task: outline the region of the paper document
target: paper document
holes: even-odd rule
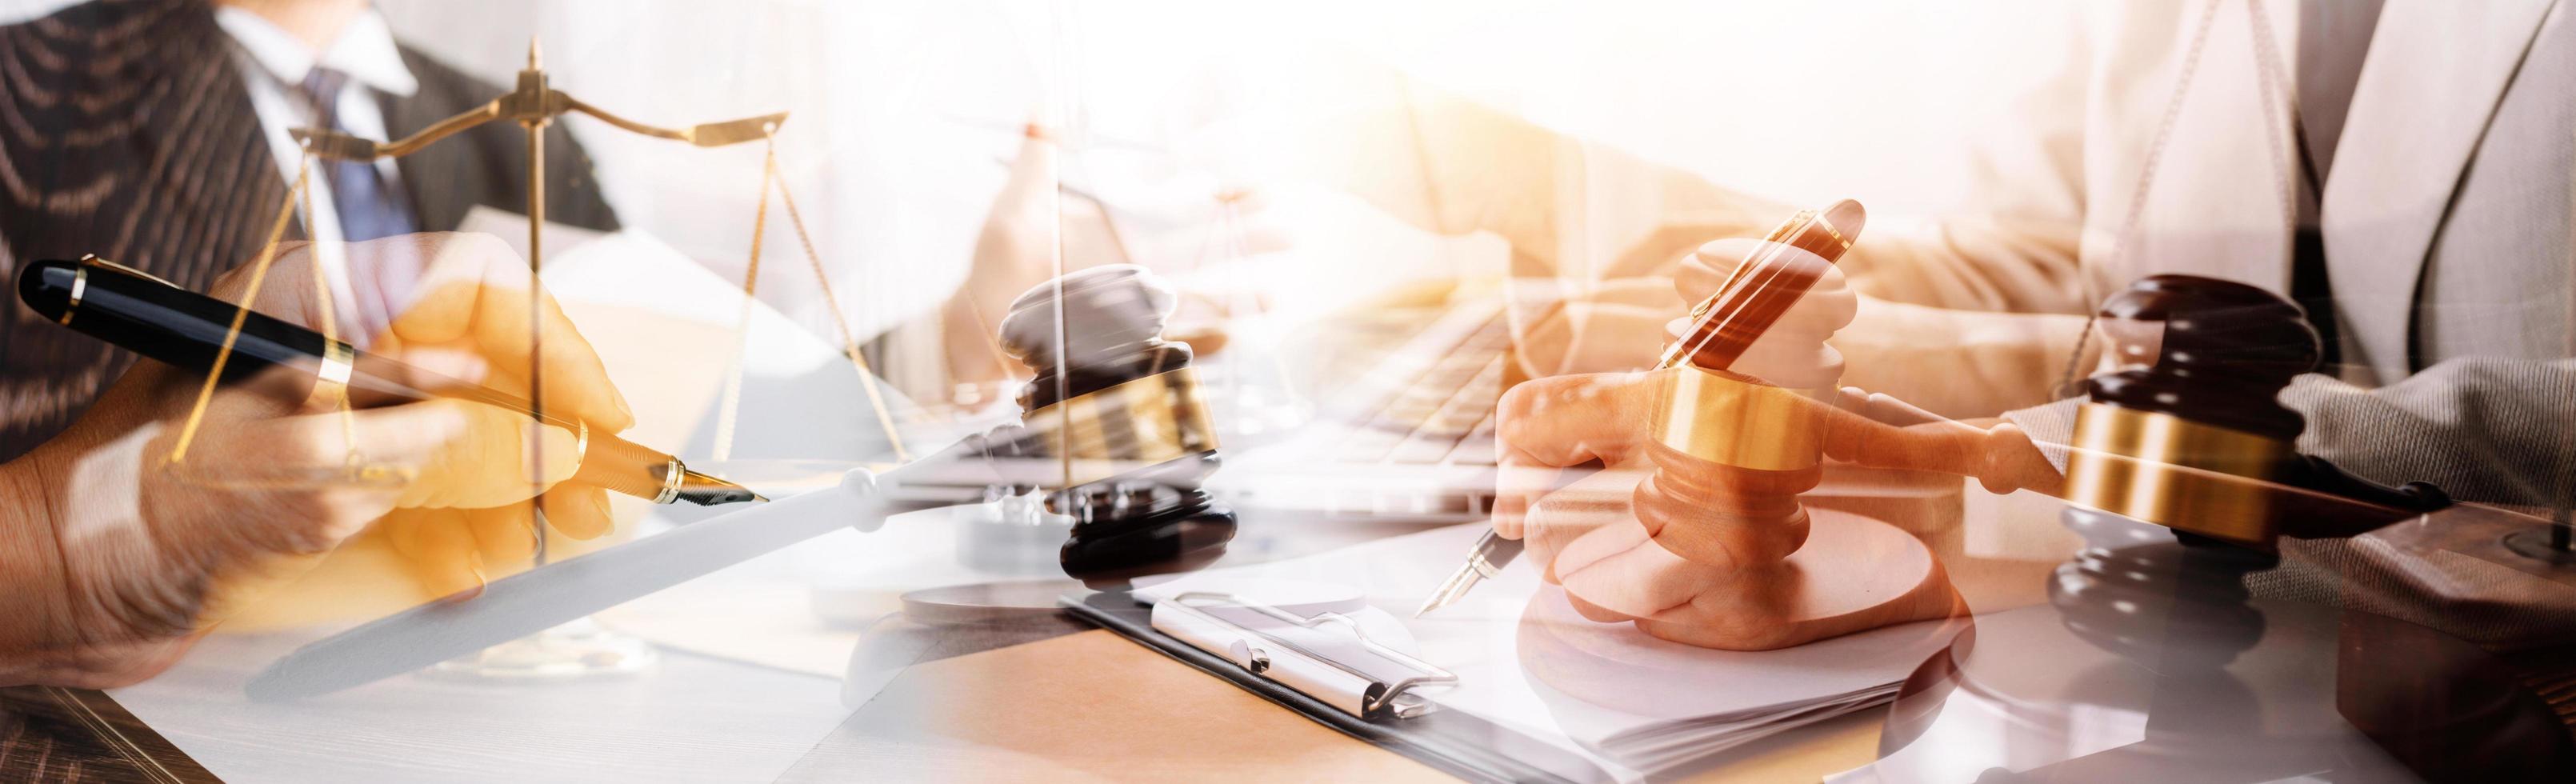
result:
[[[1967,626],[1963,619],[1905,624],[1774,651],[1743,652],[1706,649],[1652,638],[1630,624],[1590,622],[1574,612],[1557,587],[1543,585],[1530,564],[1516,564],[1457,603],[1425,618],[1403,620],[1424,659],[1459,674],[1460,686],[1428,694],[1446,710],[1461,710],[1590,757],[1621,778],[1643,778],[1774,734],[1884,703],[1894,696],[1899,681]],[[1486,527],[1481,522],[1396,537],[1312,556],[1179,576],[1138,589],[1140,597],[1156,599],[1218,583],[1242,584],[1247,579],[1288,579],[1348,585],[1364,594],[1369,605],[1403,618],[1456,564]]]

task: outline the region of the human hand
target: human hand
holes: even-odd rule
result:
[[[1632,621],[1649,634],[1711,648],[1766,649],[1947,612],[1955,602],[1928,551],[1899,529],[1855,516],[1812,517],[1795,496],[1818,482],[1823,457],[1919,452],[1918,433],[1865,416],[1890,407],[1831,386],[1842,360],[1822,339],[1851,318],[1853,302],[1838,277],[1828,275],[1785,312],[1725,373],[1688,366],[1643,373],[1562,376],[1525,382],[1506,395],[1497,411],[1504,480],[1496,505],[1495,525],[1501,535],[1527,540],[1528,551],[1581,614],[1598,621]],[[1704,260],[1679,285],[1686,300],[1701,300],[1723,280],[1722,270]],[[1550,470],[1598,460],[1604,469],[1558,488]],[[1702,256],[1745,257],[1745,252],[1703,250]]]
[[[1202,269],[1210,264],[1278,252],[1291,247],[1288,233],[1269,217],[1267,196],[1260,189],[1206,175],[1176,175],[1165,181],[1128,183],[1116,189],[1114,207],[1100,195],[1066,187],[1059,174],[1060,140],[1052,129],[1033,123],[1027,126],[1007,179],[986,213],[963,283],[942,308],[950,380],[965,386],[1011,378],[1021,370],[995,347],[995,332],[1018,296],[1061,275],[1100,265],[1130,263],[1153,268]],[[1256,286],[1238,290],[1186,290],[1172,331],[1202,355],[1214,353],[1226,344],[1223,323],[1244,308],[1267,308],[1267,293]]]
[[[1529,377],[1638,370],[1652,366],[1667,339],[1667,322],[1688,307],[1665,281],[1654,278],[1622,278],[1601,282],[1587,291],[1566,297],[1524,319],[1516,308],[1513,312],[1513,354]]]
[[[395,404],[361,399],[345,415],[332,389],[284,368],[218,388],[194,417],[202,377],[143,359],[65,433],[1,470],[24,518],[9,528],[11,554],[45,554],[7,579],[27,604],[0,627],[0,679],[97,686],[133,682],[165,666],[195,635],[268,586],[291,579],[360,530],[392,540],[425,586],[472,586],[482,554],[523,549],[530,535],[524,508],[533,494],[574,473],[576,435],[540,427],[542,470],[532,470],[527,417],[480,404],[443,400]],[[473,235],[416,235],[347,246],[353,269],[373,269],[386,256],[425,261],[417,292],[367,350],[458,379],[523,394],[530,337],[543,335],[544,406],[613,432],[633,421],[592,351],[547,298],[531,326],[526,265],[497,240]],[[310,247],[285,251],[260,280],[255,309],[288,322],[317,327],[324,321]],[[603,498],[597,490],[564,488],[542,501],[552,523],[571,536],[595,536],[609,527]],[[253,283],[244,269],[220,279],[212,294],[236,302]]]
[[[1748,469],[1677,450],[1653,423],[1696,369],[1678,368],[1651,372],[1545,378],[1524,383],[1505,396],[1499,416],[1505,484],[1496,502],[1495,528],[1503,536],[1522,539],[1545,581],[1562,586],[1572,608],[1595,622],[1631,622],[1650,635],[1698,646],[1739,650],[1764,650],[1957,611],[1957,601],[1930,550],[1902,529],[1857,515],[1803,508],[1796,496],[1820,478],[1820,468]],[[1821,457],[1937,453],[1918,430],[1874,421],[1828,402],[1747,381],[1720,380],[1744,386],[1734,394],[1768,396],[1765,403],[1701,407],[1698,424],[1746,423],[1745,442],[1804,442]],[[1603,470],[1578,475],[1558,470],[1596,460]],[[1739,416],[1758,409],[1767,417]]]
[[[433,259],[411,289],[415,294],[368,350],[454,377],[539,403],[543,411],[585,422],[602,435],[632,428],[636,419],[595,352],[541,285],[532,285],[539,302],[532,314],[527,264],[501,242],[482,234],[419,235],[413,244],[396,243],[376,253],[421,254]],[[466,408],[479,423],[441,449],[421,480],[413,482],[376,529],[412,569],[427,596],[447,596],[478,589],[498,567],[531,558],[535,545],[537,511],[554,532],[577,539],[595,539],[613,529],[608,491],[600,487],[555,485],[579,467],[579,435],[554,427],[541,428],[542,477],[528,466],[526,417],[485,406],[434,400]],[[543,395],[531,395],[527,369],[538,369]],[[367,243],[351,250],[354,261],[368,258]],[[508,424],[489,421],[497,412]],[[532,363],[531,347],[541,352]]]

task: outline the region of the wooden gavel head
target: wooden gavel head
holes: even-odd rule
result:
[[[1804,544],[1810,521],[1796,496],[1816,486],[1822,479],[1822,451],[1812,403],[1801,399],[1815,392],[1775,386],[1741,375],[1690,367],[1671,370],[1645,451],[1655,469],[1637,486],[1631,498],[1634,514],[1659,543],[1678,556],[1703,564],[1752,567],[1784,560]]]
[[[1219,464],[1216,431],[1201,395],[1189,345],[1164,341],[1161,331],[1177,300],[1169,285],[1139,266],[1117,265],[1085,269],[1037,286],[1015,300],[999,329],[1002,349],[1036,374],[1020,393],[1024,428],[1033,435],[1011,458],[1053,462],[1062,468],[1046,485],[1049,510],[1073,518],[1075,526],[1058,557],[1065,573],[1098,587],[1119,584],[1131,577],[1196,569],[1221,556],[1237,525],[1233,512],[1213,504],[1201,483]]]
[[[1859,203],[1846,200],[1820,212],[1803,213],[1775,232],[1678,326],[1646,451],[1655,469],[1632,494],[1632,511],[1658,542],[1673,553],[1699,563],[1751,568],[1777,564],[1804,545],[1810,522],[1797,496],[1821,481],[1823,450],[1814,401],[1833,396],[1843,360],[1825,341],[1855,316],[1855,304],[1831,266],[1857,235],[1865,218]]]
[[[2300,307],[2263,289],[2230,281],[2186,275],[2158,275],[2141,279],[2103,303],[2096,322],[2120,368],[2088,379],[2085,386],[2090,402],[2136,411],[2158,413],[2285,442],[2294,440],[2305,425],[2299,415],[2279,405],[2275,397],[2298,375],[2315,369],[2321,357],[2319,337]]]
[[[2354,533],[2448,501],[2429,484],[2390,489],[2344,474],[2322,460],[2300,456],[2293,447],[2306,422],[2299,414],[2282,406],[2276,397],[2298,375],[2315,369],[2321,356],[2319,336],[2298,306],[2270,292],[2241,283],[2187,275],[2160,275],[2141,279],[2105,302],[2096,318],[2120,367],[2087,380],[2088,399],[2078,410],[2066,469],[2064,498],[2080,505],[2202,536],[2270,551],[2281,534]]]

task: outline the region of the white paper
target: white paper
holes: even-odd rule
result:
[[[1543,585],[1529,564],[1514,564],[1455,604],[1423,618],[1402,620],[1425,659],[1459,674],[1462,685],[1430,695],[1445,709],[1467,712],[1592,759],[1619,779],[1639,778],[1773,734],[1883,703],[1894,695],[1897,683],[1947,642],[1964,623],[1935,621],[1890,627],[1776,651],[1740,652],[1705,649],[1652,638],[1629,625],[1584,621],[1563,604],[1560,589]],[[1205,572],[1158,585],[1146,593],[1168,594],[1194,583],[1240,582],[1247,579],[1287,579],[1345,585],[1361,592],[1370,605],[1403,619],[1459,563],[1485,528],[1481,523],[1449,527],[1294,559]],[[1523,638],[1533,623],[1566,624],[1613,646],[1604,679],[1634,679],[1634,685],[1579,699],[1537,678],[1522,663]]]

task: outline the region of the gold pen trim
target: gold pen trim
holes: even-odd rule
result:
[[[662,487],[653,500],[654,504],[669,504],[676,501],[680,492],[685,471],[680,461],[674,459],[667,462]]]
[[[70,325],[85,293],[88,268],[84,265],[75,269],[75,276],[69,293],[68,302],[64,311],[57,322],[65,327]],[[85,257],[83,261],[87,261],[89,257]]]
[[[167,286],[178,287],[176,283],[133,267],[89,254],[83,256],[81,260],[82,266],[94,266],[103,267],[143,278]]]
[[[346,343],[338,341],[326,341],[323,354],[316,375],[319,382],[329,386],[317,386],[315,392],[337,401],[345,393],[346,386],[352,376],[355,350]]]

